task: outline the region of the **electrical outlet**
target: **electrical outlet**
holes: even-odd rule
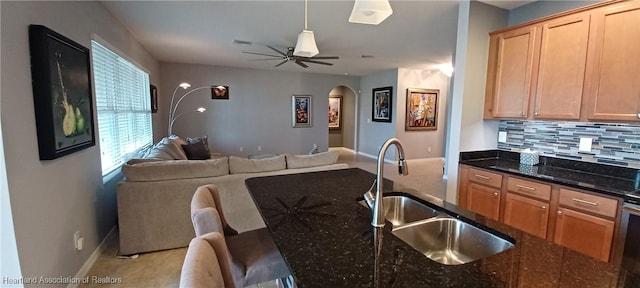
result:
[[[240,153],[241,152],[245,151],[244,150],[244,149],[241,145],[239,148]]]
[[[591,152],[592,144],[592,138],[584,137],[580,137],[579,150],[579,151],[590,152]]]
[[[73,236],[74,238],[74,246],[77,250],[81,250],[79,249],[78,248],[78,244],[80,237],[80,232],[79,230],[75,232]]]
[[[257,149],[258,151],[262,151],[262,146],[258,146]]]
[[[499,131],[498,136],[498,142],[503,143],[507,142],[507,132],[505,131]]]
[[[427,149],[428,152],[431,152],[431,147],[430,145]]]

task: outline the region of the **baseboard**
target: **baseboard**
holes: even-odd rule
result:
[[[376,156],[362,152],[358,152],[356,153],[362,156],[376,160],[377,160],[377,156]],[[394,164],[394,161],[385,158],[385,160],[384,162],[388,164]]]
[[[80,279],[84,278],[91,268],[94,265],[98,258],[104,251],[111,238],[115,236],[115,232],[117,227],[118,226],[114,225],[107,235],[93,252],[76,274],[74,279]],[[70,283],[66,288],[77,288],[80,283]],[[71,282],[77,282],[76,280]]]

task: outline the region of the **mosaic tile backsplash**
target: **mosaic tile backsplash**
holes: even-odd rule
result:
[[[584,161],[640,169],[640,125],[616,123],[555,122],[549,121],[536,121],[504,120],[499,123],[499,131],[507,131],[507,142],[498,142],[498,149],[513,151],[518,151],[529,148],[545,156]],[[580,137],[593,139],[591,152],[579,151]]]

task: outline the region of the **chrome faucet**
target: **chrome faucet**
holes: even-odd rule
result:
[[[399,175],[404,176],[408,175],[408,166],[405,160],[403,148],[401,144],[397,138],[389,138],[382,146],[379,152],[377,160],[377,172],[376,179],[370,190],[365,193],[364,196],[365,201],[372,210],[372,220],[371,225],[374,227],[383,227],[385,223],[384,207],[382,198],[383,186],[384,157],[388,149],[391,145],[395,145],[399,155],[398,166],[398,171]],[[372,189],[376,186],[375,194],[374,195]]]

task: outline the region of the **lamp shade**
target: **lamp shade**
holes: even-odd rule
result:
[[[313,57],[319,53],[315,40],[313,32],[314,31],[304,30],[299,33],[296,45],[294,50],[293,55],[303,57]]]
[[[353,23],[368,24],[375,25],[379,24],[391,15],[393,11],[388,1],[389,0],[355,0],[355,2],[351,14],[349,18],[349,22]]]

